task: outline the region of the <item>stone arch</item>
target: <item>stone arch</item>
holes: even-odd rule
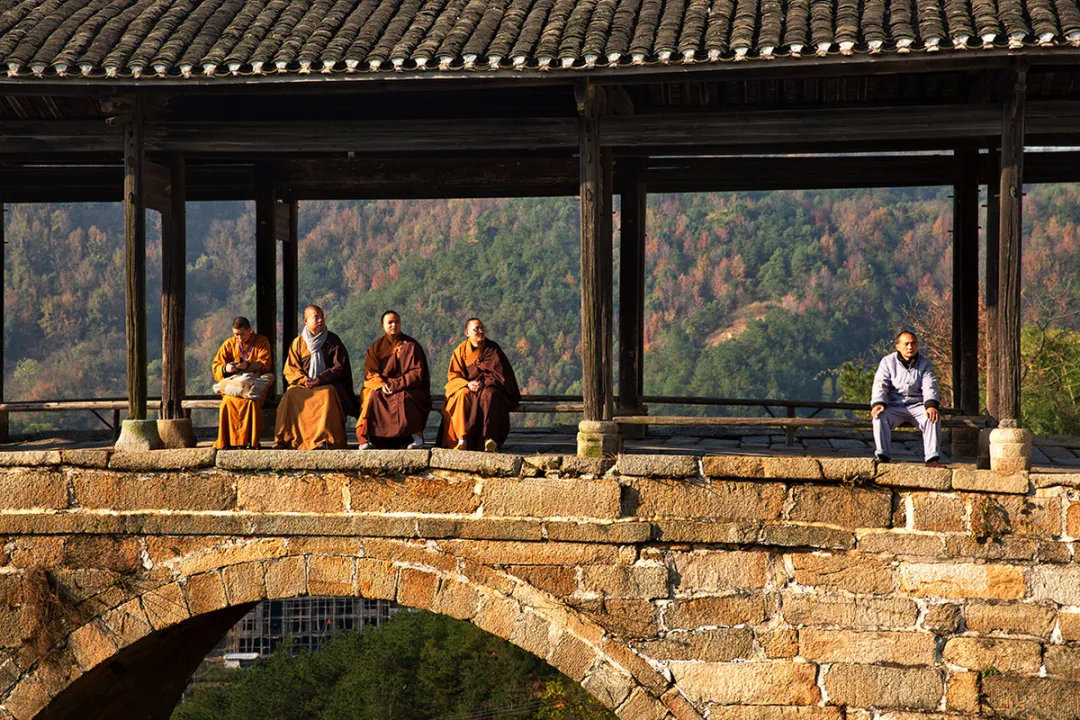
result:
[[[151,569],[153,581],[129,592],[123,600],[67,634],[67,646],[50,666],[40,665],[20,677],[0,706],[0,718],[50,718],[49,704],[84,675],[102,667],[121,652],[147,638],[202,618],[231,616],[226,612],[232,607],[236,618],[225,624],[222,633],[259,601],[313,595],[383,599],[467,621],[531,653],[565,674],[625,720],[699,720],[699,716],[665,676],[627,646],[553,596],[489,564],[453,555],[422,541],[344,538],[249,538],[238,542],[198,543],[203,549],[166,559]]]

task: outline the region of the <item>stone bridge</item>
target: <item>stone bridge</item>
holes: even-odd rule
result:
[[[626,720],[968,720],[976,718],[1080,719],[1080,566],[1073,557],[1080,530],[1079,474],[1002,474],[965,468],[945,469],[844,458],[622,455],[616,462],[565,456],[522,457],[441,451],[220,452],[195,450],[136,453],[84,450],[0,454],[0,718],[166,718],[195,665],[226,629],[259,600],[309,594],[382,598],[464,619],[535,654],[571,677]]]

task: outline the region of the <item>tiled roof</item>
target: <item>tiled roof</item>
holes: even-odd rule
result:
[[[0,71],[6,67],[9,75],[116,77],[220,76],[283,73],[383,73],[445,70],[512,71],[524,69],[578,70],[604,66],[631,66],[658,63],[706,64],[733,60],[858,53],[977,52],[982,48],[1041,46],[1080,46],[1080,9],[1074,0],[151,0],[0,0]]]

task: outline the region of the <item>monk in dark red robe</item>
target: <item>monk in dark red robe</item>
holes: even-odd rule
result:
[[[513,369],[499,345],[486,337],[486,330],[479,318],[470,318],[466,325],[466,339],[454,350],[449,366],[445,388],[446,400],[440,432],[439,444],[443,447],[494,452],[503,445],[510,430],[509,412],[516,408],[520,400],[520,392]]]
[[[368,348],[365,360],[365,377],[362,393],[362,400],[356,432],[360,448],[379,447],[396,448],[406,444],[409,449],[422,448],[424,443],[423,432],[431,407],[429,370],[424,350],[417,341],[402,332],[400,316],[396,312],[388,311],[381,317],[385,335]]]
[[[301,334],[290,345],[283,372],[288,388],[279,402],[276,419],[275,448],[291,448],[304,450],[326,448],[345,448],[347,444],[345,417],[358,413],[348,352],[339,337],[327,330],[322,309],[312,304],[304,312],[305,326]]]

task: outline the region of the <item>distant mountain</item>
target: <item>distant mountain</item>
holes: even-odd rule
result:
[[[951,277],[951,187],[882,190],[656,195],[649,196],[645,325],[646,393],[833,400],[837,394],[827,370],[866,356],[901,324],[916,301],[949,300]],[[479,314],[510,356],[525,393],[580,392],[578,212],[573,198],[301,203],[300,212],[300,301],[325,306],[329,327],[343,337],[360,373],[362,352],[378,334],[382,310],[399,310],[406,330],[426,346],[437,386],[467,317]],[[5,396],[6,400],[124,396],[123,267],[122,211],[118,204],[8,206],[6,240]],[[253,202],[188,204],[188,388],[191,393],[210,392],[209,362],[237,313],[255,319]],[[1055,323],[1075,328],[1080,275],[1080,185],[1031,186],[1025,200],[1027,235],[1024,253],[1025,301],[1031,315],[1059,315]],[[150,393],[156,395],[160,371],[159,216],[150,212],[148,258]],[[14,429],[86,425],[85,417],[13,417]],[[948,347],[932,347],[931,354],[948,354]]]

